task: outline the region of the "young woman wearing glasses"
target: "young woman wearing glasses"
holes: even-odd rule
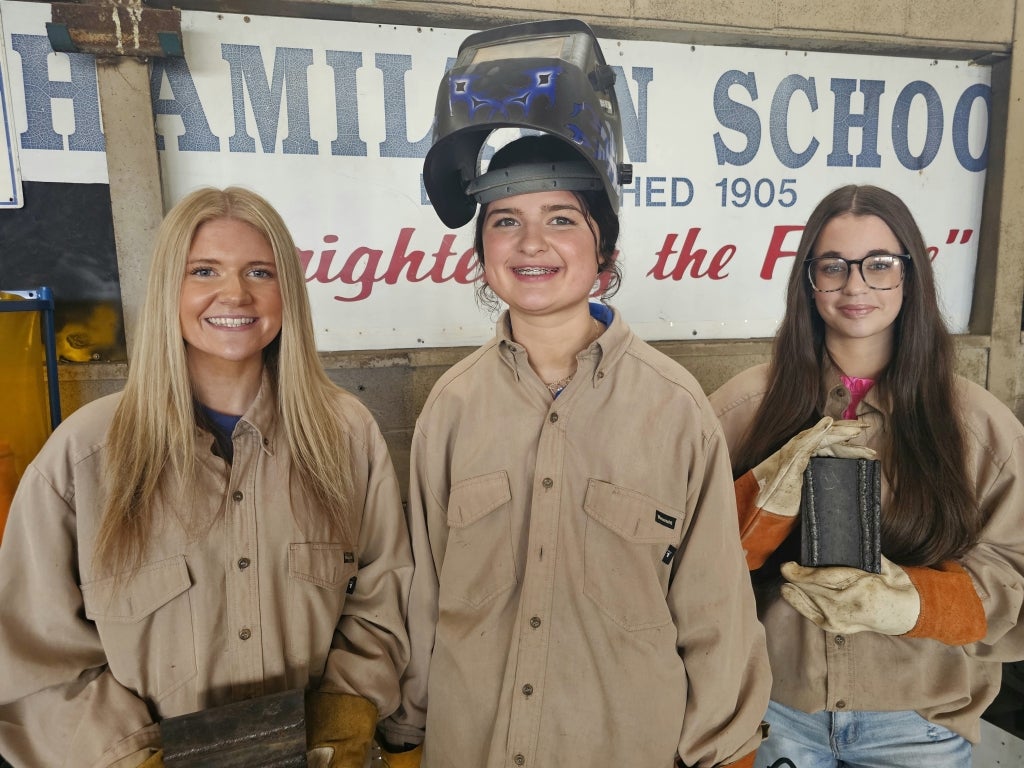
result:
[[[1024,628],[1018,624],[1024,602],[1024,428],[1011,412],[986,390],[955,375],[955,348],[939,311],[931,265],[919,230],[907,206],[894,194],[872,186],[846,186],[824,197],[808,219],[789,280],[785,315],[774,343],[772,362],[740,373],[711,396],[732,453],[743,538],[767,634],[774,681],[768,717],[772,731],[758,753],[757,766],[808,768],[841,766],[970,768],[972,743],[979,740],[979,717],[998,692],[1002,662],[1024,657]],[[846,567],[807,568],[796,565],[802,473],[812,455],[876,456],[882,464],[882,566],[879,574]]]

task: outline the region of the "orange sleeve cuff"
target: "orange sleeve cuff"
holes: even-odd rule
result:
[[[903,567],[920,596],[921,608],[917,624],[904,636],[934,639],[951,646],[960,646],[981,640],[987,632],[987,621],[981,600],[976,591],[970,576],[961,565],[952,561],[946,561],[935,567]]]
[[[745,552],[748,570],[755,570],[761,567],[767,559],[780,545],[794,528],[798,518],[778,515],[763,510],[755,506],[759,485],[752,471],[748,471],[734,482],[738,513],[741,543]]]
[[[757,515],[756,499],[759,491],[759,485],[751,469],[734,482],[740,532],[742,537],[746,531],[753,523]]]
[[[718,764],[717,768],[753,768],[757,750],[754,751],[736,761],[726,764]],[[675,764],[676,768],[688,768],[677,756]]]
[[[738,760],[728,764],[724,764],[721,768],[754,768],[756,754],[756,750],[744,757]]]

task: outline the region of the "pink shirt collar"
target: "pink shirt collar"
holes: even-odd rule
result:
[[[840,377],[843,384],[849,390],[851,398],[849,404],[843,413],[843,419],[855,419],[857,407],[865,395],[876,382],[872,379],[868,378],[848,376],[842,373]]]

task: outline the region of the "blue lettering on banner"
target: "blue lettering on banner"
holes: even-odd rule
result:
[[[932,85],[922,81],[914,81],[904,88],[896,100],[892,122],[892,134],[893,148],[900,163],[906,168],[912,170],[920,170],[926,168],[936,157],[940,147],[944,121],[941,100],[938,93]],[[924,145],[919,155],[913,155],[908,145],[908,126],[912,102],[919,96],[924,100],[927,117],[927,125]]]
[[[731,180],[723,178],[714,185],[721,189],[720,207],[745,208],[752,200],[759,208],[767,208],[776,203],[783,208],[792,207],[797,202],[796,179],[792,178],[783,179],[779,182],[776,194],[776,184],[772,179],[762,178],[752,182],[742,176]]]
[[[720,133],[715,133],[713,137],[718,165],[746,165],[753,160],[760,146],[761,134],[761,123],[757,113],[752,107],[730,100],[730,88],[735,85],[744,88],[752,101],[756,101],[758,97],[755,74],[751,72],[744,73],[732,70],[723,74],[716,83],[713,99],[714,112],[721,126],[737,131],[746,137],[746,146],[741,150],[733,150],[725,142]]]
[[[956,155],[962,167],[968,170],[977,172],[985,170],[988,161],[990,132],[986,130],[984,148],[977,158],[971,155],[968,140],[971,111],[975,102],[980,98],[984,103],[985,107],[986,121],[991,119],[991,87],[987,85],[978,83],[968,87],[961,96],[955,109],[952,132],[954,149]]]
[[[789,140],[788,129],[790,122],[790,109],[793,95],[801,91],[806,97],[810,112],[815,112],[818,108],[818,104],[814,78],[808,78],[798,75],[790,75],[781,82],[773,98],[770,119],[770,136],[776,156],[782,164],[788,168],[799,168],[805,166],[813,157],[819,146],[818,139],[812,137],[807,146],[800,153],[794,150]]]
[[[633,67],[631,71],[632,77],[637,86],[637,102],[635,106],[622,67],[613,66],[616,75],[615,86],[616,99],[619,105],[625,150],[631,161],[635,163],[647,162],[648,88],[654,78],[653,67]]]
[[[358,52],[336,51],[326,51],[327,64],[334,70],[337,137],[331,144],[331,154],[335,156],[346,156],[363,157],[367,156],[367,145],[360,137],[359,126],[359,110],[358,99],[353,97],[357,92],[356,70],[362,66],[362,55]]]
[[[412,59],[410,55],[388,54],[377,54],[375,58],[377,68],[382,72],[384,81],[385,115],[385,139],[381,144],[379,149],[381,157],[423,158],[430,147],[432,136],[431,129],[416,144],[408,141],[405,81],[405,74],[412,69]]]
[[[314,61],[312,49],[275,48],[272,82],[268,82],[260,46],[223,43],[221,47],[223,59],[229,63],[235,133],[228,139],[231,152],[248,153],[255,152],[255,141],[247,131],[244,95],[247,89],[263,152],[269,155],[275,151],[282,99],[287,85],[288,134],[282,141],[283,154],[318,155],[318,144],[310,137],[310,122],[307,71]]]
[[[234,131],[225,142],[230,153],[256,153],[258,143],[264,154],[321,155],[319,143],[311,137],[309,70],[317,53],[312,49],[222,43],[221,55],[228,65]],[[12,34],[12,49],[21,56],[27,119],[19,144],[23,149],[104,151],[95,58],[84,54],[54,54],[45,35]],[[756,73],[729,69],[715,82],[711,107],[720,126],[739,135],[737,139],[720,130],[711,135],[718,166],[746,166],[755,160],[762,147],[763,130],[767,130],[773,155],[786,170],[806,167],[819,153],[821,136],[812,136],[794,147],[790,130],[821,109],[816,78],[793,73],[783,78],[773,92],[765,125],[754,106],[760,97]],[[933,84],[917,79],[904,86],[891,101],[892,160],[911,171],[923,170],[935,161],[947,137],[960,166],[973,173],[986,170],[989,156],[988,131],[974,131],[985,140],[980,148],[969,145],[973,122],[991,120],[991,86],[973,83],[962,92],[955,105],[945,105]],[[886,81],[835,77],[827,83],[833,97],[831,150],[824,161],[828,167],[883,168],[878,142],[887,85]],[[154,59],[150,81],[154,116],[180,117],[184,130],[177,138],[179,152],[222,152],[223,138],[213,133],[186,59]],[[432,136],[409,137],[406,80],[414,65],[410,54],[377,53],[373,64],[382,75],[384,136],[379,148],[380,157],[423,158]],[[334,156],[367,157],[367,145],[361,138],[357,71],[365,65],[361,52],[326,50],[323,59],[334,75],[333,95],[337,133],[328,150]],[[649,88],[654,79],[654,67],[614,67],[626,153],[633,163],[647,163]],[[694,187],[689,178],[665,173],[635,180],[622,191],[636,206],[683,207],[694,201]],[[74,118],[74,131],[64,137],[53,128],[53,99],[70,99]],[[50,55],[67,57],[71,80],[51,80],[47,64]],[[746,191],[723,179],[722,194],[732,206],[747,197]],[[912,145],[908,124],[924,117],[923,141]],[[766,182],[754,202],[762,206],[771,196]],[[860,149],[855,156],[850,150],[853,131],[859,131]],[[288,134],[278,144],[283,107]],[[157,148],[163,150],[165,137],[157,131]],[[777,196],[777,202],[785,207],[790,201]]]
[[[687,178],[673,177],[671,181],[671,204],[673,207],[689,205],[693,201],[694,195],[694,184]],[[686,188],[685,199],[681,196],[680,191],[681,186]]]
[[[183,152],[200,151],[220,152],[221,142],[212,132],[185,58],[154,58],[151,65],[150,86],[154,116],[175,115],[181,118],[185,131],[178,137],[178,149]],[[158,98],[165,78],[173,98],[167,99]],[[158,132],[156,136],[157,150],[164,150],[164,136]]]
[[[883,159],[878,150],[882,97],[886,90],[885,81],[832,78],[828,86],[834,95],[832,149],[825,162],[830,167],[881,168]],[[892,145],[896,160],[907,170],[921,170],[929,166],[939,154],[945,131],[945,110],[937,90],[925,81],[913,81],[905,86],[895,98],[891,122]],[[762,135],[761,119],[751,104],[759,100],[756,73],[731,70],[722,74],[715,86],[713,98],[714,113],[720,125],[741,135],[744,140],[743,147],[731,145],[720,131],[712,135],[718,165],[744,166],[752,162],[760,150]],[[802,109],[814,114],[819,108],[815,78],[793,74],[782,79],[772,98],[768,126],[773,153],[786,168],[802,168],[810,162],[820,147],[818,138],[812,137],[804,148],[794,148],[789,138],[789,126],[798,124]],[[954,109],[950,139],[959,164],[968,171],[981,172],[987,167],[989,147],[987,132],[984,145],[977,157],[971,153],[969,142],[972,114],[976,103],[980,101],[986,126],[991,117],[991,86],[984,84],[973,84],[965,89]],[[922,110],[925,118],[924,144],[916,154],[911,147],[908,127],[912,113]],[[855,157],[849,150],[851,132],[860,129],[861,150]],[[861,94],[862,108],[856,112],[853,106],[853,94]],[[796,93],[802,93],[806,100],[806,107],[796,104]],[[746,94],[735,93],[734,87]]]
[[[853,167],[855,158],[848,151],[850,129],[855,127],[862,129],[861,152],[856,159],[856,167],[881,168],[881,157],[877,151],[880,98],[885,89],[885,82],[869,80],[859,81],[843,78],[834,78],[831,82],[831,89],[835,95],[835,103],[833,125],[833,150],[828,156],[827,163],[828,167]],[[863,93],[864,109],[863,113],[854,113],[851,106],[852,94],[858,90]]]
[[[634,176],[631,183],[623,186],[621,192],[623,205],[630,203],[635,207],[686,207],[694,200],[694,184],[689,178],[676,176],[672,177],[656,176],[646,177]]]
[[[20,144],[23,149],[64,150],[64,138],[54,130],[52,104],[53,99],[69,99],[72,103],[75,131],[67,136],[67,148],[72,151],[105,151],[105,143],[101,128],[97,76],[94,56],[84,54],[53,54],[48,38],[40,35],[11,34],[12,48],[21,56],[27,121],[26,129],[20,136]],[[49,79],[47,59],[50,54],[66,56],[70,64],[70,81],[57,81]]]

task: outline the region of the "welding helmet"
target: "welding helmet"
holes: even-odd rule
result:
[[[424,159],[423,182],[432,205],[444,224],[455,229],[473,219],[477,205],[512,195],[551,189],[604,190],[617,213],[621,186],[632,181],[632,166],[622,162],[623,146],[620,114],[614,89],[615,72],[606,62],[597,40],[588,24],[574,18],[516,24],[475,33],[464,40],[453,65],[442,78],[437,94],[432,145]],[[579,159],[552,164],[523,165],[490,172],[481,172],[482,150],[493,131],[508,128],[553,135],[575,148]]]

